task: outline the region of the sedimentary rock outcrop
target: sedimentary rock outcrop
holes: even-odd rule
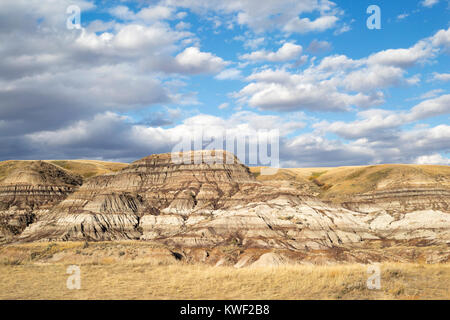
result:
[[[283,169],[274,176],[257,177],[233,155],[222,151],[213,152],[200,151],[177,155],[174,159],[171,154],[150,155],[129,165],[110,166],[102,163],[101,171],[84,170],[83,163],[28,161],[0,163],[0,241],[13,241],[86,240],[90,241],[135,239],[150,242],[183,259],[240,267],[252,265],[277,265],[295,261],[307,263],[326,263],[332,261],[366,262],[387,260],[400,261],[412,261],[419,256],[426,261],[437,262],[450,260],[449,170],[445,168],[418,168],[393,165],[348,168],[304,169]],[[66,170],[74,166],[83,177]],[[417,245],[425,249],[417,253]],[[177,161],[191,159],[186,163]]]
[[[258,175],[257,179],[273,185],[289,184],[295,188],[308,190],[318,198],[326,202],[332,202],[343,206],[348,209],[364,212],[369,212],[385,210],[392,214],[410,212],[420,210],[434,210],[449,211],[450,205],[450,166],[424,165],[378,165],[376,166],[321,168],[280,169],[276,175],[262,177]],[[258,174],[260,168],[252,168],[252,171]]]
[[[207,157],[217,157],[204,152],[194,152],[191,157],[201,157],[200,163],[177,164],[172,161],[171,154],[155,155],[138,160],[118,173],[95,177],[86,182],[77,192],[54,208],[46,221],[27,230],[24,236],[39,236],[64,239],[77,239],[81,238],[94,239],[141,238],[145,239],[154,238],[161,234],[168,235],[179,232],[188,215],[192,220],[195,216],[201,218],[217,209],[232,206],[243,201],[244,195],[239,195],[239,190],[261,184],[256,182],[252,174],[232,155],[221,152],[222,163],[211,163]],[[47,222],[53,219],[53,228],[49,228]],[[227,164],[232,159],[233,163]]]
[[[419,187],[411,186],[400,189],[395,188],[380,190],[354,195],[349,199],[342,202],[343,206],[349,209],[364,212],[385,211],[391,214],[411,212],[422,210],[450,211],[450,189],[445,189],[441,187]]]
[[[266,182],[270,182],[274,186],[288,184],[297,189],[308,189],[319,199],[328,205],[335,205],[363,215],[363,221],[368,224],[368,232],[380,239],[392,239],[406,241],[417,239],[424,239],[429,242],[436,241],[448,243],[450,239],[449,231],[450,207],[450,166],[400,165],[380,165],[378,166],[326,168],[300,169],[281,169],[277,175],[257,178]]]
[[[82,178],[51,164],[41,161],[10,161],[1,166],[2,175],[0,178],[0,239],[9,238],[19,234],[29,225],[48,213],[53,207],[77,189],[82,183]]]
[[[197,247],[235,246],[245,248],[263,248],[297,250],[316,250],[340,247],[360,247],[373,240],[386,240],[403,241],[420,240],[429,243],[450,243],[450,215],[445,204],[446,194],[439,191],[444,200],[436,206],[419,197],[428,193],[415,194],[413,202],[422,204],[405,211],[403,207],[381,200],[378,207],[373,195],[360,195],[361,199],[353,198],[346,203],[325,202],[305,191],[285,183],[273,183],[257,181],[246,166],[242,165],[233,155],[221,151],[213,154],[206,151],[188,153],[192,163],[179,163],[173,160],[170,154],[153,155],[137,161],[118,172],[99,176],[89,179],[75,192],[55,206],[45,217],[27,227],[20,237],[20,241],[53,240],[102,240],[137,239],[161,242],[170,246]],[[394,206],[396,210],[388,210],[389,206]]]

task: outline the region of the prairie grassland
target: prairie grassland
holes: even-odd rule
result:
[[[76,174],[81,175],[85,179],[100,175],[119,171],[130,164],[90,160],[47,160],[47,162],[51,163],[69,171]]]
[[[289,168],[279,169],[277,174],[264,176],[259,175],[261,167],[250,167],[251,172],[255,174],[258,180],[263,181],[286,181],[295,182],[305,185],[310,185],[312,188],[319,187],[318,191],[321,198],[339,198],[355,194],[368,192],[390,188],[400,188],[406,186],[444,188],[450,187],[450,166],[440,165],[385,164],[380,165],[360,166],[309,168]]]
[[[236,269],[232,267],[215,267],[203,265],[189,265],[183,264],[163,265],[124,263],[123,264],[81,265],[81,290],[70,290],[65,286],[68,276],[66,272],[67,266],[60,264],[36,265],[0,265],[0,299],[7,299],[385,299],[449,299],[450,265],[385,264],[381,264],[381,290],[368,290],[366,283],[368,277],[367,266],[359,265],[313,266],[294,266],[250,268]]]
[[[229,266],[223,267],[215,267],[200,263],[191,264],[173,259],[169,256],[163,254],[162,248],[152,248],[132,242],[112,247],[106,243],[86,246],[82,243],[53,244],[27,244],[0,250],[0,299],[210,299],[450,299],[450,263],[440,264],[384,263],[380,264],[381,276],[381,290],[371,290],[367,289],[368,266],[359,264],[321,265],[296,265],[276,267],[249,267],[238,269]],[[81,272],[81,290],[68,290],[66,284],[68,278],[67,267],[72,264],[79,265]],[[61,252],[65,252],[64,259],[59,256]],[[137,250],[146,250],[136,255]]]

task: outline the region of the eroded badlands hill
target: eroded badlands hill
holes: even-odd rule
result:
[[[275,185],[288,184],[296,188],[301,188],[307,190],[325,202],[332,202],[343,206],[349,209],[364,212],[386,211],[392,214],[400,214],[420,210],[439,210],[447,212],[450,210],[450,166],[426,165],[387,165],[351,167],[323,168],[282,169],[274,176],[258,176],[260,168],[251,168],[252,172],[256,175],[258,180]]]
[[[0,239],[10,238],[20,234],[27,226],[46,214],[56,205],[77,189],[82,183],[82,178],[79,176],[63,169],[42,161],[6,161],[1,163],[0,168]]]
[[[56,197],[46,211],[23,223],[26,227],[16,231],[15,241],[80,240],[92,241],[136,239],[156,242],[170,247],[210,249],[231,246],[239,249],[244,264],[253,257],[245,255],[248,250],[278,250],[297,253],[304,257],[311,251],[354,250],[340,258],[344,260],[357,259],[353,251],[372,247],[373,242],[392,247],[398,244],[443,245],[447,248],[450,240],[449,183],[450,171],[448,167],[416,166],[384,166],[306,169],[281,169],[275,176],[258,176],[256,167],[256,176],[233,155],[222,151],[212,155],[204,151],[190,153],[191,158],[203,159],[199,164],[179,164],[173,162],[170,154],[151,155],[118,170],[86,179],[83,184],[73,176],[73,187],[61,197]],[[435,261],[448,261],[449,250],[440,248]],[[72,174],[57,165],[48,172],[60,171],[67,175]],[[211,157],[220,155],[224,162],[211,164]],[[20,210],[9,207],[9,216],[20,215]],[[226,159],[233,159],[234,163],[227,163]]]

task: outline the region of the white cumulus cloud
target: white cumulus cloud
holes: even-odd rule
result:
[[[302,46],[287,42],[282,45],[276,52],[272,52],[264,50],[255,51],[251,53],[242,55],[240,58],[245,60],[258,61],[282,62],[284,62],[298,58],[302,51]]]

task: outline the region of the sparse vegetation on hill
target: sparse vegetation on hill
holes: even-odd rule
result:
[[[407,187],[414,187],[418,188],[429,187],[437,187],[450,188],[450,166],[438,165],[420,165],[386,164],[384,165],[317,168],[294,168],[290,169],[286,168],[278,170],[277,174],[270,176],[269,175],[263,176],[259,175],[261,167],[253,167],[249,169],[256,175],[257,180],[264,181],[291,181],[310,185],[312,189],[317,185],[321,198],[338,198],[363,193],[382,190],[397,189]]]
[[[13,184],[44,185],[82,185],[82,180],[81,176],[74,172],[69,171],[44,161],[2,161],[0,164],[0,184]]]
[[[50,164],[70,173],[77,176],[81,176],[84,180],[96,176],[113,172],[116,172],[129,165],[125,163],[105,162],[106,161],[85,160],[46,160],[42,161],[32,160],[9,160],[5,161],[0,161],[0,183],[6,178],[17,172],[29,172],[33,171],[36,175],[40,173],[43,176],[48,174],[50,170],[56,170],[50,166],[45,166],[45,164]]]
[[[129,165],[126,163],[120,163],[110,162],[91,160],[48,160],[48,162],[61,167],[74,173],[81,175],[85,179],[100,175],[118,171],[124,168]]]

